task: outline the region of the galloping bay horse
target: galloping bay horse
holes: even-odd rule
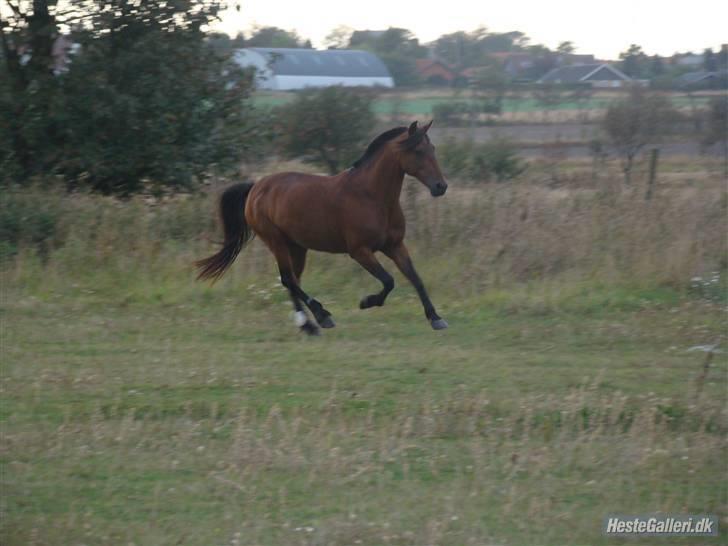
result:
[[[246,243],[257,234],[272,252],[278,264],[281,282],[288,290],[295,309],[295,322],[307,335],[319,334],[318,326],[310,320],[303,307],[303,301],[322,328],[335,326],[330,313],[317,301],[304,292],[300,285],[308,249],[348,254],[382,283],[383,288],[379,293],[366,296],[360,302],[361,309],[382,305],[394,286],[394,280],[377,259],[375,252],[380,251],[390,258],[415,288],[421,300],[426,317],[434,330],[447,328],[447,322],[438,315],[412,262],[404,242],[405,220],[399,199],[405,173],[415,177],[428,188],[434,197],[442,196],[448,188],[436,159],[434,149],[427,135],[431,122],[419,129],[416,121],[408,127],[398,127],[384,132],[372,141],[361,158],[349,169],[335,176],[322,176],[293,172],[278,173],[265,177],[256,183],[239,183],[225,190],[219,203],[224,232],[224,243],[219,252],[195,263],[200,271],[197,279],[217,279],[226,271]]]

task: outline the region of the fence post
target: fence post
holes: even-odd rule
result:
[[[645,200],[651,200],[654,190],[654,186],[656,178],[659,154],[659,148],[653,148],[650,152],[649,175],[646,193],[645,196]]]

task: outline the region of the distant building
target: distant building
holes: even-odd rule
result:
[[[418,59],[415,61],[417,71],[420,78],[425,82],[431,85],[453,85],[459,77],[459,73],[445,63],[435,59]]]
[[[619,70],[608,64],[604,63],[597,63],[593,64],[586,64],[563,66],[553,69],[537,81],[540,83],[545,83],[569,85],[585,84],[589,84],[594,87],[605,88],[616,88],[635,83],[634,80]]]
[[[692,67],[697,68],[702,66],[704,62],[704,56],[701,54],[685,53],[687,54],[675,54],[672,59],[674,64],[678,66],[688,67]]]
[[[677,87],[690,90],[705,89],[728,89],[728,71],[698,71],[685,73],[678,77],[675,82]]]
[[[256,69],[256,84],[259,89],[280,90],[295,90],[313,87],[341,86],[393,87],[394,83],[391,75],[386,67],[378,57],[370,52],[353,50],[325,50],[274,48],[248,48],[235,50],[234,60],[243,68],[251,67]]]
[[[498,60],[506,74],[514,80],[527,81],[537,80],[553,68],[567,65],[586,64],[595,64],[594,55],[584,54],[550,53],[534,53],[526,51],[490,52],[489,57]]]
[[[595,59],[594,55],[590,54],[559,53],[556,57],[556,64],[559,66],[571,65],[584,64],[595,64]]]
[[[489,55],[500,62],[505,72],[512,78],[516,79],[521,77],[535,66],[536,62],[536,57],[532,54],[528,52],[496,52]]]

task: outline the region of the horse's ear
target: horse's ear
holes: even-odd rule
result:
[[[434,120],[432,120],[424,126],[421,131],[425,135],[432,125]]]
[[[409,136],[414,135],[417,130],[417,121],[413,121],[409,127],[408,132]]]

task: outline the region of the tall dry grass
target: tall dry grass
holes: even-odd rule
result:
[[[592,180],[552,190],[533,175],[508,184],[470,185],[454,182],[445,198],[432,200],[413,179],[406,181],[402,199],[408,221],[407,240],[420,270],[444,289],[466,296],[489,287],[556,279],[689,287],[691,278],[726,269],[726,194],[720,190],[673,184],[647,202],[639,190],[625,189],[606,183],[596,187]],[[215,220],[215,188],[202,195],[182,196],[160,202],[137,198],[124,202],[92,195],[65,195],[41,190],[10,191],[2,198],[3,222],[15,221],[14,240],[4,246],[4,276],[9,282],[35,284],[57,277],[70,278],[109,277],[109,281],[128,282],[137,279],[190,281],[192,260],[211,253],[220,237]],[[236,279],[275,274],[274,262],[258,241],[241,254],[231,276]],[[313,261],[313,271],[330,273],[330,280],[347,277],[352,268],[344,258],[320,256]],[[39,221],[27,222],[40,208],[45,216]]]

